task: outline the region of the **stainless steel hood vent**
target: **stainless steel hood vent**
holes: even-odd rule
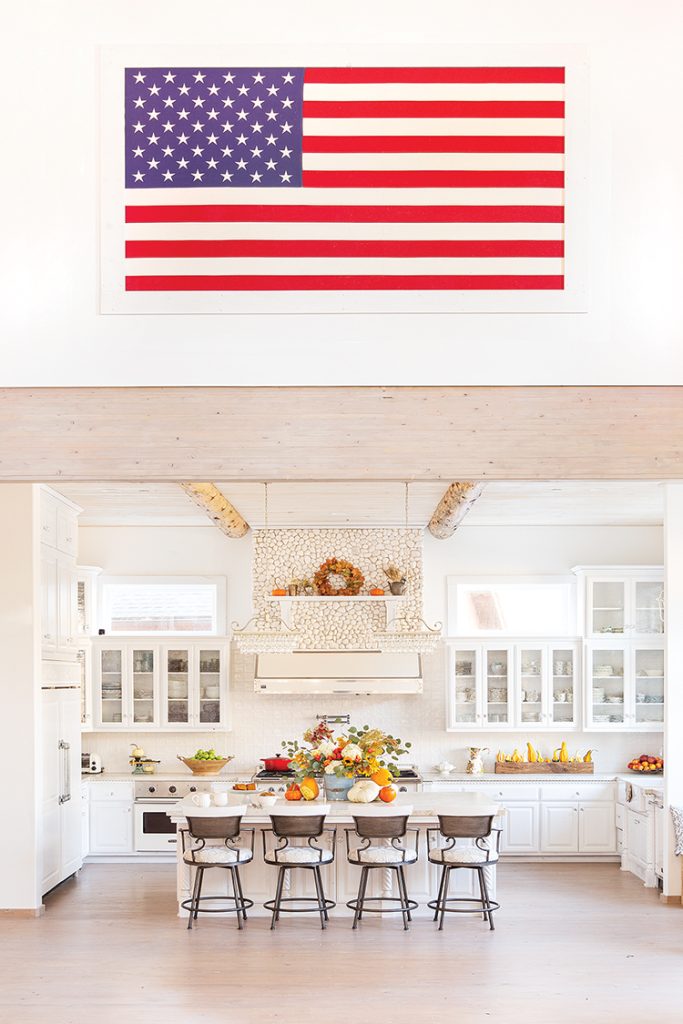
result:
[[[305,651],[288,654],[263,654],[256,657],[254,688],[257,693],[282,694],[410,694],[421,693],[423,689],[422,664],[420,655],[416,653],[390,653],[363,650],[359,651]]]

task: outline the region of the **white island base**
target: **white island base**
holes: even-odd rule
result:
[[[327,898],[337,903],[329,915],[353,917],[345,903],[357,897],[360,867],[347,861],[345,828],[353,828],[352,814],[367,813],[388,816],[410,806],[409,828],[418,828],[418,862],[404,866],[408,895],[419,903],[413,917],[433,916],[426,904],[437,897],[441,866],[429,863],[427,856],[427,829],[438,827],[438,814],[465,815],[498,815],[502,809],[487,796],[479,793],[419,793],[398,799],[390,805],[360,805],[347,802],[332,802],[325,827],[337,827],[335,861],[321,868]],[[274,897],[278,869],[263,862],[263,831],[271,826],[268,812],[248,806],[242,821],[243,828],[255,829],[253,861],[239,867],[245,897],[255,902],[249,916],[270,916],[263,904]],[[220,816],[224,808],[198,809],[187,797],[168,812],[178,828],[177,863],[177,892],[178,916],[187,917],[187,912],[180,904],[190,899],[192,869],[183,861],[183,838],[188,849],[191,843],[188,837],[186,816]],[[477,872],[461,868],[451,872],[450,896],[479,898]],[[313,872],[295,869],[287,872],[286,896],[316,898]],[[395,898],[395,871],[378,868],[370,872],[367,896]],[[228,871],[213,869],[205,873],[203,896],[228,894]],[[485,869],[490,898],[496,899],[496,867]],[[282,800],[270,809],[271,813],[296,813],[298,805]],[[245,803],[245,794],[230,793],[230,804]],[[405,839],[406,848],[413,848],[414,835],[409,832]],[[437,836],[432,836],[432,847],[439,845]],[[306,804],[307,812],[315,805]],[[321,839],[321,843],[331,834],[327,833]],[[495,834],[490,838],[495,848]],[[394,909],[398,904],[386,904]]]

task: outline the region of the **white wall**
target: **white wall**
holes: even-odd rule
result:
[[[217,750],[236,754],[235,769],[251,773],[258,758],[279,751],[281,739],[299,735],[318,713],[350,712],[356,725],[376,723],[412,742],[414,759],[424,769],[446,757],[462,768],[470,743],[495,749],[503,743],[509,748],[531,739],[547,751],[558,745],[561,734],[470,733],[452,734],[445,733],[445,664],[442,651],[424,658],[425,690],[420,697],[321,697],[256,695],[253,691],[253,658],[233,652],[232,679],[233,731],[211,741]],[[445,620],[446,576],[459,573],[559,573],[578,563],[662,563],[662,530],[648,527],[614,528],[462,527],[450,541],[440,542],[424,537],[424,592],[427,621]],[[210,526],[177,528],[118,528],[86,527],[80,529],[79,558],[83,564],[96,564],[113,573],[218,573],[227,575],[231,618],[247,618],[251,588],[250,540],[230,541]],[[616,736],[574,733],[567,737],[571,750],[596,746],[598,770],[619,770],[635,753],[661,749],[661,736]],[[140,737],[149,755],[162,758],[162,770],[174,769],[176,753],[192,752],[199,746],[206,746],[207,734],[157,734]],[[102,753],[107,770],[126,771],[129,746],[136,735],[99,733],[84,737],[84,748]]]
[[[9,774],[3,792],[3,840],[0,844],[0,909],[31,911],[41,906],[39,850],[39,816],[42,757],[40,749],[40,658],[38,618],[39,572],[39,510],[38,487],[27,484],[2,484],[0,488],[0,565],[2,569],[0,592],[0,649],[2,653],[2,669],[0,673],[0,748]]]
[[[670,128],[677,123],[683,5],[667,0],[650,6],[637,0],[575,0],[570,4],[550,4],[545,0],[490,0],[479,4],[466,0],[348,0],[343,4],[261,2],[249,5],[210,0],[190,8],[185,0],[122,0],[95,4],[86,0],[35,0],[6,12],[17,33],[5,50],[7,80],[22,83],[2,114],[7,138],[22,138],[37,116],[40,123],[40,150],[3,165],[10,201],[4,211],[3,385],[237,385],[426,384],[620,384],[677,383],[683,376],[683,307],[678,300],[678,256],[683,193],[679,186],[683,136]],[[588,314],[546,315],[204,316],[98,316],[98,46],[112,44],[201,46],[225,39],[226,62],[233,46],[251,42],[304,48],[311,64],[325,63],[324,44],[368,45],[363,63],[383,62],[381,45],[404,44],[417,50],[431,43],[493,47],[538,46],[539,61],[556,44],[584,46],[591,66],[590,155],[588,167],[591,293]]]
[[[681,895],[681,858],[674,855],[674,833],[672,819],[668,809],[672,806],[683,807],[683,745],[681,741],[683,734],[683,689],[680,684],[683,674],[683,548],[683,483],[667,484],[664,533],[666,557],[666,627],[667,641],[666,688],[665,766],[664,817],[664,896],[673,900]]]

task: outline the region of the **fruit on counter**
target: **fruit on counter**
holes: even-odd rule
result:
[[[256,782],[250,782],[248,783],[235,783],[232,790],[239,791],[256,791]]]
[[[292,801],[298,801],[302,799],[302,794],[301,789],[299,785],[293,782],[287,789],[285,793],[285,799]]]
[[[213,748],[207,751],[200,749],[193,755],[193,759],[198,760],[212,761],[217,760],[223,760],[222,755],[217,754]]]
[[[586,752],[586,753],[583,758],[584,763],[592,763],[593,759],[592,755],[594,750],[590,749]]]
[[[571,756],[569,752],[566,741],[562,741],[561,746],[555,749],[551,757],[544,756],[543,752],[539,749],[535,748],[531,742],[527,741],[526,755],[521,754],[518,748],[515,748],[511,755],[499,749],[496,754],[495,760],[499,763],[531,764],[568,763],[593,763],[593,750],[588,750],[583,756],[577,751]]]
[[[664,766],[662,757],[644,754],[639,757],[632,760],[628,763],[628,768],[633,771],[648,772],[662,772]]]
[[[145,758],[145,753],[143,749],[139,746],[135,744],[132,744],[131,758],[139,760]]]
[[[559,757],[560,762],[565,763],[569,761],[569,756],[568,754],[566,742],[562,740]]]
[[[315,777],[307,777],[302,780],[300,787],[301,794],[304,800],[315,800],[319,794],[319,787]]]
[[[370,779],[358,779],[349,791],[347,795],[349,801],[356,803],[369,803],[375,800],[378,796],[380,792],[380,786]]]
[[[371,776],[371,780],[379,786],[384,787],[390,784],[393,778],[390,772],[386,768],[382,767]]]
[[[390,785],[388,785],[381,788],[379,794],[379,799],[385,803],[389,803],[396,799],[397,793],[396,788]]]

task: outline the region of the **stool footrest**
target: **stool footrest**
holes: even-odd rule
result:
[[[487,906],[482,899],[472,898],[449,897],[442,901],[436,900],[431,901],[426,905],[431,909],[451,913],[480,914],[496,911],[501,908],[499,903],[490,900]],[[470,907],[462,907],[448,906],[449,903],[468,904],[476,904],[476,906]]]
[[[357,899],[347,902],[346,906],[355,911],[360,908],[362,913],[368,912],[373,913],[402,913],[408,910],[413,910],[418,907],[418,903],[408,898],[407,902],[403,902],[400,897],[391,897],[381,896],[379,897],[366,897],[361,901]],[[365,905],[372,902],[393,903],[401,904],[396,907],[376,908]]]
[[[198,913],[223,913],[242,912],[243,909],[251,909],[254,905],[254,901],[246,898],[240,899],[232,895],[227,895],[207,896],[202,896],[196,901]],[[201,903],[210,901],[227,901],[233,903],[233,906],[210,908],[212,907],[202,907]],[[181,902],[180,906],[184,909],[190,911],[193,904],[192,898]]]
[[[277,910],[278,912],[293,913],[319,913],[324,904],[324,909],[327,910],[334,908],[337,904],[333,900],[326,898],[320,903],[316,897],[281,897]],[[313,903],[315,906],[305,907],[294,907],[290,908],[282,905],[289,902],[304,903]],[[267,901],[263,905],[264,908],[272,912],[276,909],[276,899]]]

